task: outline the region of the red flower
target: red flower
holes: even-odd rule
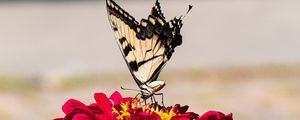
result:
[[[195,113],[191,112],[187,112],[189,106],[181,106],[178,104],[168,107],[161,106],[157,104],[151,104],[141,105],[139,98],[134,99],[130,97],[123,98],[119,92],[114,92],[109,98],[103,93],[95,93],[94,96],[96,103],[93,103],[88,106],[84,104],[79,101],[72,99],[68,100],[62,107],[64,113],[66,114],[64,118],[58,118],[54,120],[189,120],[193,119],[200,120],[232,120],[232,114],[224,115],[223,113],[215,111],[210,111],[206,113],[200,117],[198,117],[199,115]]]
[[[225,115],[224,113],[216,111],[209,111],[207,112],[200,117],[201,118],[195,119],[198,120],[233,120],[232,115],[232,113]]]
[[[89,107],[85,105],[79,101],[72,99],[69,100],[64,104],[62,108],[64,113],[67,115],[65,116],[64,120],[78,120],[76,119],[80,120],[81,117],[86,118],[83,120],[90,120],[95,119],[98,117],[88,108]]]
[[[97,103],[92,103],[91,105],[87,106],[79,101],[72,99],[69,100],[62,106],[63,112],[67,115],[63,118],[58,118],[54,120],[104,120],[102,119],[109,120],[117,120],[115,116],[112,113],[112,105],[116,103],[118,103],[132,99],[133,98],[125,98],[123,99],[119,92],[116,92],[111,95],[110,99],[107,98],[105,94],[101,93],[95,93],[94,98],[96,102]]]

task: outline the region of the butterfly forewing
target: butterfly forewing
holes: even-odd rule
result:
[[[121,8],[112,0],[107,0],[108,16],[113,30],[114,30],[118,45],[127,64],[134,78],[138,85],[140,85],[153,80],[156,79],[163,66],[164,66],[167,60],[165,56],[166,49],[164,45],[163,41],[158,34],[154,34],[149,38],[142,39],[138,39],[137,34],[138,29],[141,30],[146,29],[142,27],[142,21],[140,25],[139,23],[130,15]],[[160,7],[156,7],[157,11],[157,15],[161,14]],[[150,21],[147,23],[150,24]]]

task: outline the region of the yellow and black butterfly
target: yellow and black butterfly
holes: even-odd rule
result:
[[[164,81],[157,80],[160,72],[165,65],[167,61],[171,58],[174,48],[182,44],[182,37],[180,32],[182,25],[182,18],[184,17],[175,18],[167,22],[161,10],[160,3],[156,1],[155,5],[147,19],[143,19],[139,22],[127,12],[112,0],[106,0],[108,16],[111,26],[115,34],[116,39],[119,47],[123,56],[134,79],[140,89],[141,98],[145,100],[148,98],[158,94],[163,95],[157,92],[162,89],[165,85]],[[191,9],[191,5],[189,10]]]

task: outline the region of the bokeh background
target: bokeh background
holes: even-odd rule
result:
[[[191,110],[200,114],[212,109],[228,113],[233,112],[235,120],[298,120],[300,112],[300,13],[300,1],[294,0],[161,0],[162,9],[168,19],[184,14],[190,4],[195,6],[185,19],[182,30],[183,40],[183,45],[177,48],[172,58],[161,73],[160,78],[166,82],[166,86],[162,91],[165,96],[165,105],[171,105],[177,103],[189,105]],[[108,22],[104,0],[8,0],[0,2],[0,120],[47,120],[63,116],[61,108],[64,102],[70,98],[75,98],[88,104],[94,102],[92,93],[103,92],[110,94],[117,90],[125,96],[134,96],[137,92],[120,90],[120,86],[131,88],[138,88],[131,77],[115,41],[113,34]],[[118,4],[138,19],[148,15],[155,0],[116,0]]]

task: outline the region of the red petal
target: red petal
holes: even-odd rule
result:
[[[225,120],[233,120],[232,116],[233,118],[233,114],[231,112],[229,115],[228,113],[225,117]]]
[[[117,120],[117,118],[107,115],[103,114],[101,114],[98,116],[99,120]]]
[[[179,113],[183,114],[184,113],[188,110],[189,106],[186,105],[178,108],[179,112]]]
[[[130,102],[134,99],[131,97],[125,97],[127,98],[123,98],[123,102]]]
[[[79,109],[75,109],[74,111],[68,114],[66,114],[66,117],[65,115],[64,120],[73,120],[76,115],[83,114],[87,116],[93,120],[98,120],[96,114],[93,113],[88,110]]]
[[[232,114],[229,114],[227,119],[227,115],[226,117],[225,114],[221,112],[217,111],[209,111],[207,112],[200,117],[201,118],[195,119],[198,120],[232,120]]]
[[[73,116],[75,117],[72,118],[72,120],[94,120],[85,114],[77,114]]]
[[[142,112],[138,114],[138,116],[137,120],[161,120],[161,118],[156,114],[150,114]]]
[[[172,120],[190,120],[192,118],[181,116],[175,116],[170,119]]]
[[[197,118],[199,115],[195,113],[189,112],[190,113],[180,114],[172,117],[171,120],[188,120]]]
[[[121,95],[118,91],[116,91],[110,96],[109,100],[110,98],[113,102],[113,105],[119,104],[119,103],[123,102],[123,99]]]
[[[102,110],[100,110],[100,109],[96,103],[93,103],[88,106],[88,107],[93,113],[98,114],[104,114]]]
[[[87,110],[87,111],[89,110],[88,107],[81,102],[77,100],[73,99],[69,99],[62,107],[63,112],[66,114],[68,114],[76,110],[77,109]]]
[[[105,113],[103,114],[112,115],[112,109],[110,105],[110,102],[106,95],[103,93],[95,93],[94,98],[96,101],[96,102],[99,107],[99,108]]]

